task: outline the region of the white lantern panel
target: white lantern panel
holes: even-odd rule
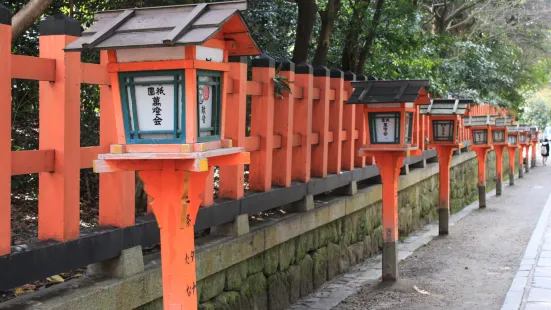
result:
[[[376,135],[374,143],[396,143],[396,135],[397,137],[396,128],[396,123],[400,119],[394,114],[377,114],[374,119],[375,123]]]
[[[494,142],[504,142],[505,140],[505,131],[503,130],[494,130],[496,131],[492,131],[493,139]]]
[[[508,136],[508,143],[511,144],[516,144],[517,142],[517,137],[515,136]]]

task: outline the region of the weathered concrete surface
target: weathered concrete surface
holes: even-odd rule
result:
[[[505,296],[518,269],[522,255],[546,201],[551,191],[551,182],[548,181],[551,168],[537,167],[527,176],[512,187],[504,187],[503,196],[487,200],[487,208],[474,211],[450,229],[450,235],[445,237],[437,237],[426,246],[421,248],[400,264],[402,275],[401,281],[395,284],[382,284],[378,281],[372,281],[359,292],[345,300],[333,309],[498,309],[502,307]]]

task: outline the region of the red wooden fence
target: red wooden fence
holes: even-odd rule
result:
[[[44,35],[40,37],[40,57],[11,55],[11,25],[0,25],[0,157],[4,161],[0,168],[0,255],[10,254],[10,178],[14,175],[39,173],[39,207],[38,239],[72,240],[79,237],[79,170],[91,167],[98,154],[108,152],[109,146],[117,140],[109,74],[105,65],[111,55],[107,51],[101,54],[101,64],[80,63],[80,53],[64,53],[63,48],[77,37],[66,35]],[[358,150],[366,141],[366,119],[362,106],[345,105],[345,101],[352,92],[351,80],[364,80],[365,76],[319,67],[313,68],[309,65],[284,62],[280,73],[291,81],[291,94],[287,93],[281,98],[274,98],[275,61],[263,56],[252,61],[252,81],[247,80],[247,65],[245,56],[230,58],[228,78],[225,82],[226,98],[224,131],[225,137],[232,140],[234,146],[243,147],[252,154],[249,175],[250,190],[270,191],[272,186],[290,186],[291,181],[308,182],[311,177],[324,177],[328,174],[365,166],[367,159],[357,156]],[[11,78],[40,80],[39,150],[11,151]],[[99,195],[99,224],[125,228],[135,223],[134,172],[100,174]],[[100,85],[100,146],[80,147],[80,83]],[[244,166],[220,168],[219,193],[220,198],[238,199],[244,196]],[[470,115],[499,114],[492,105],[471,106]],[[251,135],[245,136],[247,95],[252,96],[251,119]],[[204,206],[213,203],[213,171],[205,193]],[[420,116],[420,131],[425,137],[428,133],[428,117]],[[467,129],[460,132],[464,140],[470,139]],[[374,164],[369,157],[366,163]]]

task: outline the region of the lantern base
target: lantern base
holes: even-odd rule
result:
[[[449,222],[450,212],[449,208],[440,208],[438,209],[439,215],[439,235],[448,235],[449,233]]]
[[[486,186],[484,185],[480,185],[478,186],[479,198],[479,208],[486,208]]]
[[[382,265],[382,281],[397,281],[399,277],[398,270],[398,260],[397,253],[396,242],[383,242]]]
[[[510,169],[510,171],[513,171],[509,173],[509,185],[512,186],[515,184],[514,179],[515,175],[514,177],[514,172],[513,170],[515,169]]]

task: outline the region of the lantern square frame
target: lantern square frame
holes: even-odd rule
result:
[[[429,147],[442,146],[450,146],[458,148],[463,146],[460,140],[461,124],[461,115],[465,115],[468,105],[474,101],[470,99],[432,99],[430,104],[421,106],[420,113],[429,116],[429,120],[430,124],[429,129]],[[435,131],[437,124],[441,124],[444,122],[451,125],[448,135],[448,139],[440,139],[435,137]]]

